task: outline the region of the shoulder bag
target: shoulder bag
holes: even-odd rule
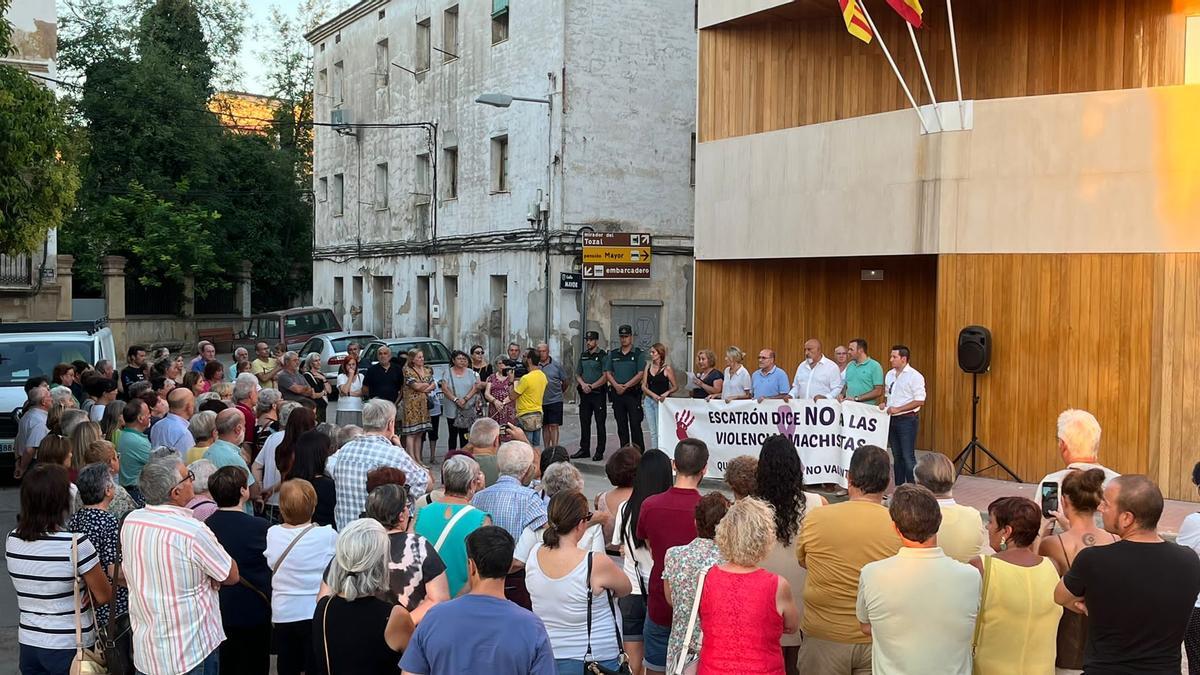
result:
[[[106,666],[110,675],[133,675],[135,671],[132,655],[132,636],[130,618],[128,613],[117,615],[117,593],[116,580],[121,576],[119,561],[114,567],[112,597],[108,606],[108,618],[106,624],[97,624],[98,639],[103,650]]]
[[[440,553],[441,549],[452,530],[463,517],[476,509],[468,503],[454,515],[447,523],[434,545],[435,552]]]
[[[272,567],[272,574],[275,574],[281,566],[288,555],[302,538],[310,531],[316,527],[316,523],[312,523],[297,535],[285,549],[279,558]],[[260,590],[259,595],[263,595]]]
[[[618,661],[618,666],[616,670],[605,667],[596,661],[592,660],[591,637],[593,596],[591,584],[594,551],[587,552],[587,573],[585,590],[587,598],[587,645],[584,660],[584,675],[633,675],[628,662],[628,657],[623,647],[621,632],[616,613],[612,590],[605,589],[605,592],[612,615],[619,654]]]
[[[694,675],[698,672],[699,652],[689,655],[691,642],[698,618],[698,610],[702,592],[708,569],[708,567],[700,572],[690,614],[681,649],[675,666],[672,671],[673,675]]]
[[[648,594],[644,579],[640,571],[640,566],[636,557],[635,548],[632,543],[629,533],[631,525],[623,521],[621,533],[622,541],[625,546],[627,552],[633,561],[640,591],[644,602],[648,602]]]
[[[76,653],[72,661],[70,669],[70,675],[105,675],[109,672],[105,666],[104,653],[93,648],[87,648],[83,646],[81,623],[82,614],[80,584],[78,569],[78,534],[71,534],[71,556],[73,583],[74,611],[74,625],[76,644]]]

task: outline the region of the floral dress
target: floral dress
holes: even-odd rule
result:
[[[512,398],[512,384],[507,377],[497,374],[493,374],[486,379],[491,388],[491,396],[497,400],[509,398],[508,404],[500,405],[493,403],[489,404],[490,417],[502,426],[511,423],[515,424],[516,417],[515,412],[515,402]]]
[[[672,604],[678,610],[673,612],[668,650],[667,667],[672,668],[684,647],[683,642],[690,617],[700,572],[723,562],[713,540],[698,537],[686,545],[667,549],[662,577],[671,586]],[[689,649],[693,655],[698,653],[702,636],[701,626],[698,618]]]
[[[121,562],[118,521],[111,513],[94,507],[84,507],[73,514],[67,524],[67,529],[78,534],[85,534],[95,547],[99,556],[100,564],[108,577],[108,567]],[[123,586],[116,586],[116,610],[119,616],[128,612],[128,590]],[[108,619],[109,604],[95,606],[96,619],[99,624],[106,624]]]
[[[423,376],[412,368],[405,366],[402,372],[405,385],[402,391],[401,416],[401,435],[425,433],[430,430],[431,426],[428,398],[428,393],[421,391],[416,391],[412,386],[418,384],[428,384],[433,382],[432,370],[426,368]]]

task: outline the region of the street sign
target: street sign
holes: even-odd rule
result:
[[[562,272],[560,275],[560,290],[581,290],[583,278],[580,273],[574,273]]]
[[[651,279],[652,240],[650,234],[606,232],[583,234],[583,278],[588,280],[625,279]]]

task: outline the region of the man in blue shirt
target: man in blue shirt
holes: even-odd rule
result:
[[[790,383],[786,373],[775,365],[776,353],[773,349],[766,348],[761,350],[758,359],[759,369],[753,372],[752,377],[753,397],[760,403],[766,399],[781,399],[785,401],[790,400]]]
[[[167,396],[169,411],[165,417],[151,427],[149,439],[154,447],[171,447],[184,456],[196,443],[189,429],[189,421],[194,411],[195,397],[187,387],[179,387],[172,390]]]
[[[219,412],[216,419],[216,427],[218,438],[204,453],[203,458],[213,463],[218,469],[227,466],[236,466],[248,473],[247,486],[250,491],[250,500],[245,505],[246,512],[253,514],[252,502],[258,498],[260,489],[242,454],[240,445],[244,442],[245,426],[245,419],[241,412],[234,407]]]
[[[505,579],[512,562],[515,542],[505,529],[495,526],[485,526],[468,535],[466,542],[470,593],[431,608],[412,636],[399,664],[405,675],[428,675],[444,673],[494,673],[500,675],[554,675],[557,671],[548,635],[542,621],[530,611],[505,599]],[[471,630],[460,630],[469,625]]]

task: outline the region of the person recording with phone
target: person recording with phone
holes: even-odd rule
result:
[[[1039,487],[1051,482],[1057,487],[1056,494],[1062,492],[1061,486],[1064,478],[1072,471],[1077,470],[1099,469],[1105,473],[1105,485],[1120,474],[1100,464],[1098,458],[1101,435],[1101,428],[1096,418],[1088,411],[1076,409],[1069,409],[1062,412],[1057,419],[1057,447],[1066,468],[1046,475],[1039,482]],[[1043,494],[1040,488],[1035,497],[1037,504],[1042,507]]]
[[[489,417],[497,422],[501,428],[516,422],[515,403],[512,391],[513,383],[512,373],[513,361],[503,356],[496,359],[494,371],[484,382],[484,397],[488,404]]]

